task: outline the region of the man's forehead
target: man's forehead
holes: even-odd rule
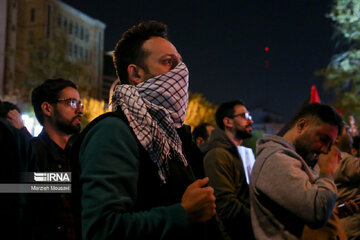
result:
[[[238,111],[242,113],[244,112],[248,112],[247,108],[243,105],[239,104],[238,104],[234,106],[234,111],[237,112]]]
[[[318,120],[312,121],[310,121],[310,127],[312,124],[313,128],[309,130],[312,131],[316,131],[320,133],[328,136],[332,139],[335,139],[338,134],[338,129],[337,125],[324,122],[319,119]]]
[[[62,89],[59,94],[59,97],[62,98],[80,98],[80,96],[78,90],[72,87],[67,87],[63,89]]]
[[[181,57],[176,48],[171,42],[166,39],[159,37],[153,36],[155,37],[152,37],[146,41],[144,43],[142,47],[144,51],[148,52],[149,54],[166,55],[175,55],[179,57]]]

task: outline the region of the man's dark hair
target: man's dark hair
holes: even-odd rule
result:
[[[32,93],[31,99],[34,110],[36,117],[42,126],[44,122],[44,118],[41,106],[43,102],[54,103],[56,103],[59,98],[60,94],[60,92],[64,89],[68,87],[73,87],[71,88],[77,89],[76,85],[71,81],[60,78],[56,79],[49,79],[33,90]]]
[[[289,122],[278,134],[278,135],[282,136],[290,129],[295,125],[298,120],[305,117],[312,116],[316,118],[324,123],[328,123],[328,124],[337,126],[338,130],[338,134],[341,134],[344,124],[342,117],[338,114],[334,108],[328,105],[319,103],[312,103],[304,106],[299,110]]]
[[[212,124],[208,123],[202,123],[200,124],[194,128],[193,133],[192,132],[193,137],[195,140],[199,137],[203,138],[206,141],[208,139],[209,135],[207,130],[207,126],[212,126]]]
[[[141,23],[132,27],[126,31],[116,45],[113,54],[113,60],[115,67],[117,75],[121,82],[121,84],[129,84],[128,78],[127,67],[131,64],[135,64],[144,67],[144,60],[148,53],[142,50],[143,43],[149,39],[154,36],[163,37],[161,38],[167,39],[167,26],[164,24],[153,20]]]
[[[221,129],[224,130],[225,127],[224,126],[223,120],[226,116],[227,117],[231,118],[234,114],[234,108],[236,105],[240,105],[244,106],[244,104],[243,102],[239,100],[234,100],[236,101],[231,101],[223,103],[220,105],[215,114],[215,118],[217,126]]]
[[[360,151],[360,135],[356,135],[358,136],[354,136],[353,139],[353,143],[352,148],[357,149],[355,150]]]
[[[0,119],[4,119],[8,117],[7,116],[8,112],[14,109],[16,109],[21,115],[21,112],[18,106],[10,102],[5,101],[1,102],[0,100]]]

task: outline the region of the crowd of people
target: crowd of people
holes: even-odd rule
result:
[[[238,152],[244,140],[251,137],[253,120],[243,101],[235,100],[222,103],[215,113],[216,126],[205,122],[197,126],[192,133],[190,127],[184,124],[188,97],[189,71],[177,49],[167,38],[167,25],[156,21],[146,21],[128,29],[116,45],[113,54],[114,64],[119,81],[113,85],[111,100],[112,111],[99,116],[81,131],[80,126],[84,109],[76,84],[66,79],[48,79],[32,91],[31,101],[35,114],[43,129],[39,136],[33,138],[22,124],[20,110],[16,105],[6,102],[0,102],[0,135],[4,164],[0,175],[1,183],[22,183],[22,172],[72,172],[72,193],[1,193],[0,212],[6,222],[1,226],[3,235],[13,239],[207,239],[360,239],[360,214],[356,199],[360,193],[360,136],[351,136],[348,125],[330,105],[315,103],[304,105],[278,134],[265,136],[257,142],[255,164],[249,164],[248,155]]]

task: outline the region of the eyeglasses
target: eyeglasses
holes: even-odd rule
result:
[[[83,110],[84,106],[81,102],[81,101],[76,100],[78,99],[71,98],[67,98],[69,99],[60,99],[55,102],[55,103],[60,102],[65,102],[70,105],[71,108],[76,109],[80,106],[81,110],[82,108]]]
[[[248,120],[252,120],[252,116],[248,113],[250,112],[244,112],[246,113],[242,113],[234,115],[231,117],[234,118],[240,116],[245,119]]]

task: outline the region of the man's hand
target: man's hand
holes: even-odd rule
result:
[[[339,216],[339,218],[343,218],[349,216],[350,216],[359,211],[359,207],[353,200],[349,200],[347,201],[346,201],[342,204],[336,206],[333,212]]]
[[[318,158],[318,163],[320,170],[320,175],[321,173],[325,174],[329,174],[334,175],[335,172],[338,167],[340,166],[341,156],[340,150],[335,146],[333,145],[330,150],[327,154],[320,154]]]
[[[193,222],[203,222],[209,220],[213,216],[214,216],[216,212],[215,207],[216,207],[215,202],[215,198],[213,194],[214,191],[212,187],[206,186],[208,187],[202,187],[208,183],[209,179],[207,176],[206,178],[198,180],[188,186],[182,197],[181,205],[185,210],[187,214],[190,221]]]
[[[14,127],[18,129],[22,129],[24,126],[23,122],[21,118],[21,114],[15,109],[13,109],[8,112],[6,120],[11,123]]]

